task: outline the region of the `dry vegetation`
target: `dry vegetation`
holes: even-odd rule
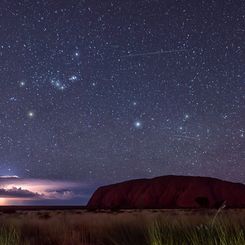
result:
[[[49,211],[45,210],[41,211],[27,211],[5,212],[0,214],[0,245],[57,245],[160,245],[195,245],[199,244],[208,245],[245,245],[245,211],[241,210],[223,210],[216,216],[217,210],[202,211],[166,210],[151,210],[137,211],[131,210],[115,212],[88,212],[84,210]]]

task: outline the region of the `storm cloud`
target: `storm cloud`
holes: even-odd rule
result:
[[[43,179],[30,179],[20,178],[17,176],[0,176],[0,199],[5,201],[3,203],[8,205],[13,203],[16,204],[26,204],[28,201],[28,204],[39,201],[42,202],[50,202],[61,203],[62,201],[77,200],[81,200],[87,196],[82,192],[87,188],[87,184],[69,181],[55,181]]]
[[[12,197],[19,198],[40,198],[43,196],[37,193],[31,192],[31,191],[20,188],[13,187],[10,189],[0,189],[0,197],[4,197],[6,198],[10,197],[14,198]]]

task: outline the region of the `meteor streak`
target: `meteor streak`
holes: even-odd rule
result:
[[[186,52],[187,50],[188,49],[184,49],[166,50],[164,51],[162,48],[160,51],[150,52],[143,53],[131,54],[122,56],[121,58],[137,57],[143,56],[141,57],[147,56],[151,56],[163,54],[173,53],[177,53]]]

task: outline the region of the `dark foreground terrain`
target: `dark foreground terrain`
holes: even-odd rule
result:
[[[200,244],[211,245],[245,245],[245,210],[234,209],[204,210],[130,210],[108,211],[88,211],[84,209],[76,209],[76,207],[37,207],[23,207],[19,208],[13,207],[5,207],[1,209],[0,222],[0,244],[9,245],[40,245],[135,245],[195,245]]]

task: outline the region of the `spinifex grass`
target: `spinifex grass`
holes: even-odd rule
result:
[[[19,234],[13,226],[9,226],[1,225],[0,230],[0,244],[3,245],[13,245],[20,244],[20,238]]]
[[[213,225],[207,224],[201,224],[197,226],[194,226],[187,223],[185,224],[182,223],[173,225],[159,222],[155,222],[151,228],[149,229],[150,245],[198,245],[196,244],[205,245],[245,245],[245,227],[237,226],[220,221]]]
[[[103,212],[99,213],[83,212],[51,212],[43,218],[43,212],[30,212],[11,214],[4,214],[0,216],[0,245],[103,245],[203,245],[245,245],[245,224],[244,220],[245,212],[241,210],[220,210],[217,215],[217,210],[207,210],[197,211],[191,210],[187,211],[179,210],[154,210],[132,211],[122,211],[117,213]]]

